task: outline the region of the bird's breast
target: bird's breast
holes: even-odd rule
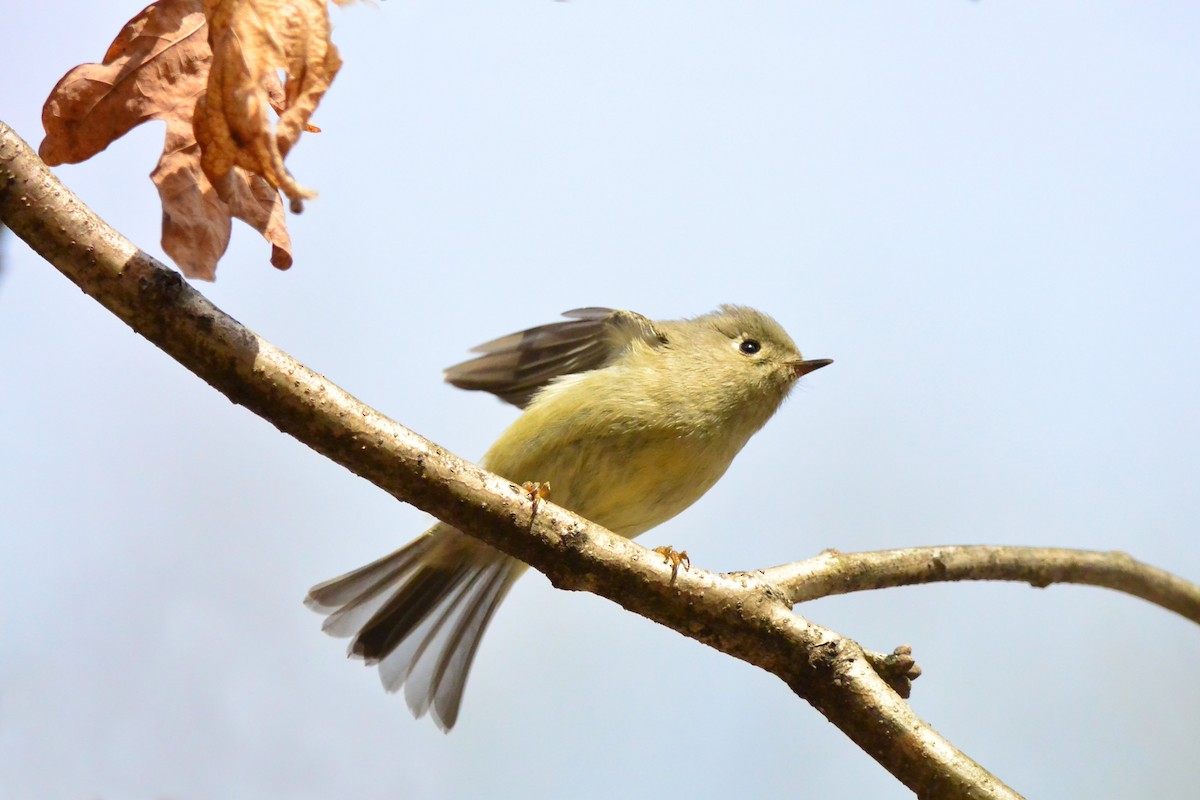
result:
[[[514,482],[539,481],[551,484],[550,500],[629,538],[639,534],[675,516],[700,498],[724,473],[743,442],[719,441],[699,435],[682,435],[672,431],[648,430],[608,435],[565,436],[552,441],[528,441],[525,447],[506,448],[507,459],[489,459],[487,466]],[[493,450],[492,456],[503,455]]]

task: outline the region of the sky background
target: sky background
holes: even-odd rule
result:
[[[477,458],[516,413],[492,397],[446,386],[440,373],[477,343],[587,305],[623,306],[660,319],[696,315],[727,301],[753,305],[780,319],[807,355],[837,362],[809,378],[701,502],[642,541],[687,548],[697,566],[720,571],[776,566],[832,547],[853,551],[920,545],[998,543],[1116,549],[1200,581],[1200,6],[1192,2],[730,1],[390,0],[332,11],[345,66],[288,165],[321,196],[290,222],[296,265],[284,274],[268,266],[268,247],[243,225],[206,294],[227,312],[355,395],[463,457]],[[430,521],[236,407],[138,336],[8,235],[0,291],[0,797],[15,799],[530,798],[845,796],[904,798],[908,792],[775,678],[589,595],[557,592],[537,573],[521,580],[485,637],[452,735],[410,714],[300,603],[309,586],[395,549]],[[1085,587],[959,584],[893,590],[814,602],[800,612],[879,651],[910,643],[924,671],[912,701],[919,715],[1028,797],[1178,798],[1195,792],[1200,629],[1137,599]],[[0,116],[36,147],[42,101],[71,65],[97,60],[140,3],[20,3],[5,11]],[[148,177],[161,149],[163,125],[147,124],[86,164],[56,170],[89,205],[144,249],[160,255],[158,197]]]

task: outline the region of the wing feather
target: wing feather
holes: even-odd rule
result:
[[[556,378],[603,367],[638,338],[655,346],[666,340],[649,319],[633,312],[596,307],[587,307],[565,312],[566,320],[539,326],[497,338],[472,349],[482,355],[446,369],[445,379],[454,386],[465,389],[487,391],[523,409],[539,390]]]

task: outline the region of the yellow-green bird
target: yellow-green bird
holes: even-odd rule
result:
[[[734,457],[775,412],[800,377],[832,362],[805,359],[782,327],[771,318],[748,307],[725,305],[712,313],[681,321],[654,321],[630,311],[586,307],[565,313],[566,320],[511,334],[474,348],[482,355],[446,370],[446,381],[461,388],[488,391],[525,410],[482,458],[480,465],[516,483],[549,483],[553,501],[630,539],[675,516],[696,501],[723,475]],[[407,702],[417,717],[429,711],[444,731],[455,725],[469,668],[485,629],[497,607],[527,565],[441,522],[403,548],[355,571],[311,588],[306,603],[327,616],[323,629],[336,636],[353,636],[350,653],[378,666],[384,686],[394,692],[404,685]]]

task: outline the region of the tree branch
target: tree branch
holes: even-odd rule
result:
[[[1015,546],[939,546],[861,553],[825,552],[811,559],[764,570],[759,575],[776,586],[792,604],[825,596],[906,585],[965,580],[996,580],[1025,582],[1040,589],[1056,583],[1074,583],[1106,588],[1136,596],[1200,623],[1200,586],[1134,559],[1126,553]]]
[[[227,397],[399,499],[424,510],[544,572],[560,588],[589,591],[778,676],[921,798],[1018,798],[1016,794],[940,736],[888,687],[857,644],[792,613],[776,586],[756,574],[719,575],[695,568],[675,574],[662,557],[546,501],[533,507],[520,488],[461,459],[371,409],[224,314],[179,277],[105,224],[59,183],[31,149],[7,126],[0,122],[0,220],[89,295]]]

